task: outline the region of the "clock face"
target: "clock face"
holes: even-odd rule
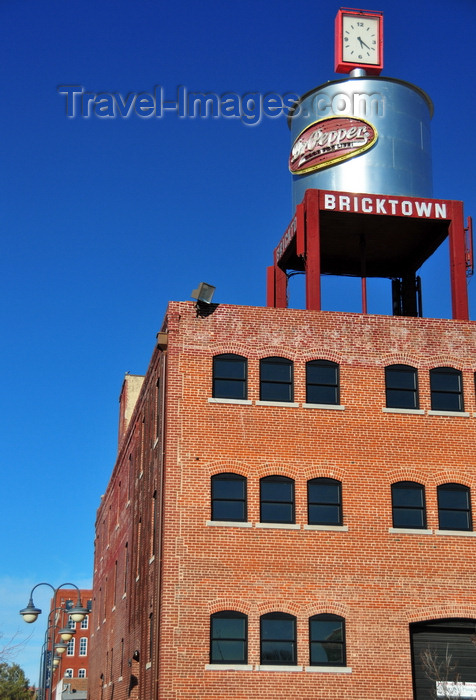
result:
[[[342,20],[342,60],[349,63],[375,65],[379,65],[379,32],[380,26],[379,19],[375,17],[371,17],[351,15],[343,15]]]

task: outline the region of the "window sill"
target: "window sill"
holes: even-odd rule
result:
[[[422,409],[407,409],[401,408],[383,407],[381,412],[388,413],[402,414],[417,415],[424,415],[425,411]]]
[[[302,407],[306,409],[312,409],[345,410],[346,407],[344,405],[336,404],[330,404],[308,403],[302,403]]]
[[[333,673],[339,673],[348,674],[352,673],[352,667],[330,666],[306,666],[305,669],[306,672],[310,672]]]
[[[249,664],[208,664],[204,666],[206,671],[253,671],[253,666]]]
[[[294,402],[282,401],[269,401],[257,400],[255,403],[256,405],[265,406],[291,407],[299,407],[299,403]]]
[[[396,528],[392,527],[388,529],[388,533],[401,534],[407,534],[428,535],[433,534],[433,530],[424,528]]]
[[[236,521],[216,521],[206,520],[206,526],[223,527],[230,527],[251,528],[252,526],[252,522]]]
[[[303,527],[304,530],[322,531],[326,531],[347,532],[348,530],[348,526],[342,525],[343,526],[331,525],[315,525],[305,524]]]
[[[304,666],[292,665],[256,665],[255,670],[260,671],[291,672],[302,671]]]
[[[226,404],[247,405],[251,405],[253,401],[249,400],[238,399],[226,398],[208,398],[208,403]]]
[[[280,529],[297,530],[301,528],[301,524],[287,523],[270,523],[260,522],[255,524],[256,528],[268,529],[272,528],[276,529]]]
[[[447,411],[433,410],[429,410],[428,415],[442,416],[453,417],[470,417],[470,414],[466,412],[460,411]]]
[[[435,535],[450,536],[476,537],[476,532],[467,530],[435,530]]]

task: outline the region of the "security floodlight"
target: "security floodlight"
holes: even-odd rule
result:
[[[191,292],[191,297],[195,299],[199,302],[210,304],[212,300],[216,287],[213,286],[202,281],[198,286],[199,287]]]

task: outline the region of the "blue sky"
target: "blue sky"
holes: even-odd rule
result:
[[[3,487],[0,498],[0,532],[3,569],[0,573],[0,631],[5,641],[18,632],[18,641],[33,633],[15,659],[35,683],[46,618],[27,628],[18,614],[36,582],[91,584],[95,512],[114,464],[117,435],[118,396],[125,371],[144,374],[169,299],[186,300],[201,279],[215,285],[217,303],[265,305],[265,269],[272,261],[272,252],[292,216],[291,180],[287,167],[290,140],[285,118],[266,118],[252,127],[232,118],[184,119],[171,112],[159,118],[68,118],[59,85],[79,85],[94,93],[150,93],[159,84],[170,101],[181,84],[191,91],[249,93],[302,93],[336,77],[333,64],[334,19],[340,4],[321,0],[224,1],[92,0],[0,0],[1,95],[0,198],[3,244],[0,264],[3,389],[0,395]],[[473,0],[382,1],[367,8],[385,11],[385,75],[410,81],[427,91],[436,105],[432,128],[435,197],[464,200],[466,214],[476,215],[476,195],[474,186],[476,98],[473,61],[476,6]],[[450,316],[445,250],[436,255],[423,289],[425,316]],[[323,308],[359,311],[359,306],[349,306],[349,291],[327,280]],[[369,311],[390,313],[381,303],[380,286],[370,286]],[[34,602],[47,610],[50,590],[40,588]],[[469,286],[472,319],[476,313],[475,282]]]

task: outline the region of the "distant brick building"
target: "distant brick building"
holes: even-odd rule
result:
[[[476,326],[475,322],[217,305],[201,316],[193,303],[170,303],[146,377],[126,376],[121,398],[121,431],[118,459],[97,516],[90,699],[191,700],[325,698],[412,698],[412,675],[419,675],[418,634],[439,635],[428,625],[421,630],[422,621],[457,620],[450,629],[469,654],[468,667],[475,669],[476,649],[470,642],[476,620],[474,577],[475,538],[471,500],[476,488],[475,456],[476,418]]]
[[[89,661],[89,642],[91,627],[91,614],[87,615],[82,622],[74,622],[65,614],[61,611],[58,616],[56,624],[60,627],[65,626],[74,630],[74,635],[69,643],[66,651],[60,657],[60,662],[53,674],[53,697],[59,700],[67,698],[67,692],[73,692],[76,699],[87,698],[87,692]],[[51,602],[51,609],[61,607],[62,610],[66,610],[77,603],[78,593],[77,589],[66,589],[60,588]],[[82,588],[79,592],[81,603],[86,608],[91,612],[92,600],[92,590]]]

